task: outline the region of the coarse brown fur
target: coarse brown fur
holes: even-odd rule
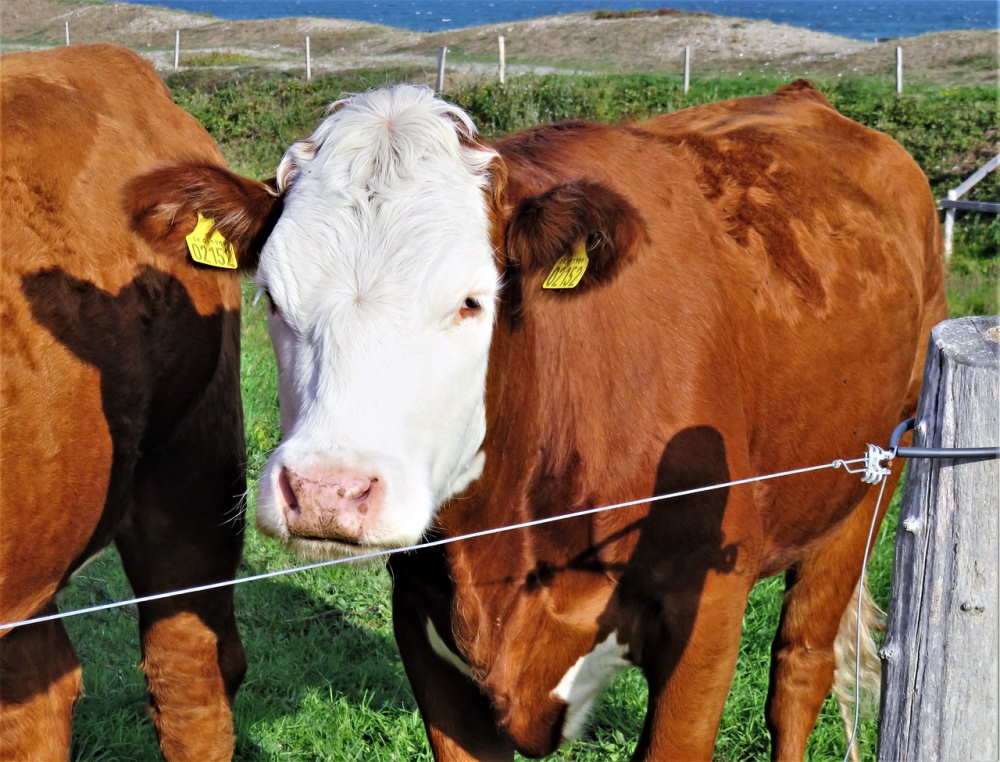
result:
[[[494,216],[506,283],[492,345],[487,392],[486,468],[482,477],[438,514],[441,534],[454,535],[624,500],[859,456],[867,442],[879,442],[914,410],[928,331],[945,314],[938,223],[928,184],[911,158],[892,139],[842,117],[807,83],[797,81],[774,94],[697,107],[625,127],[576,122],[531,129],[496,142],[505,167],[504,215]],[[649,706],[634,759],[711,760],[718,722],[736,660],[745,599],[756,579],[785,572],[788,587],[774,652],[767,712],[775,759],[799,760],[834,673],[834,642],[858,578],[875,493],[853,476],[831,470],[615,511],[394,557],[394,619],[398,642],[438,760],[511,759],[514,748],[532,757],[551,753],[559,742],[567,706],[551,692],[574,662],[614,632],[649,682]],[[556,293],[539,288],[554,257],[593,232],[606,243],[587,287]],[[426,619],[471,667],[468,679],[430,650]]]
[[[125,49],[97,44],[6,56],[2,62],[2,398],[0,511],[0,622],[10,622],[56,611],[52,598],[82,563],[108,543],[115,542],[136,595],[149,594],[233,577],[240,556],[243,533],[244,451],[239,383],[239,283],[236,274],[192,263],[181,238],[152,249],[136,234],[124,208],[137,201],[130,179],[166,163],[193,162],[207,171],[218,171],[223,160],[209,134],[177,106],[149,64]],[[143,660],[162,751],[168,760],[224,760],[233,753],[231,703],[246,666],[228,589],[139,605]],[[0,759],[57,761],[69,755],[72,707],[81,690],[81,669],[61,623],[53,622],[0,631]],[[194,216],[174,222],[184,234],[194,227]]]

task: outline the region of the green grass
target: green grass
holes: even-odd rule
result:
[[[388,577],[380,565],[347,565],[248,584],[236,589],[238,621],[251,666],[235,705],[238,738],[237,761],[315,760],[381,762],[430,759],[421,723],[392,638]],[[169,79],[177,100],[209,127],[233,167],[252,176],[270,176],[287,144],[311,132],[329,102],[344,94],[411,76],[414,72],[356,72],[312,81],[250,70],[226,73],[190,71]],[[634,75],[624,77],[516,78],[506,88],[486,85],[449,94],[469,109],[488,135],[538,122],[577,116],[595,119],[638,118],[650,113],[746,93],[771,91],[780,81],[763,76],[701,82],[685,98],[675,78]],[[158,754],[150,723],[145,720],[146,694],[139,670],[135,611],[120,609],[68,620],[67,626],[84,663],[86,691],[77,708],[73,758],[82,761],[153,760]],[[981,88],[925,90],[898,104],[886,87],[866,80],[832,83],[827,90],[839,107],[862,121],[887,129],[915,153],[939,193],[969,172],[949,169],[980,150],[989,122],[996,123],[996,100]],[[731,762],[767,759],[769,746],[763,715],[770,644],[781,603],[782,582],[778,577],[757,584],[747,608],[739,663],[719,734],[716,759]],[[253,288],[245,284],[242,373],[251,483],[279,438],[274,363],[264,324],[264,306],[252,304]],[[552,759],[592,762],[627,759],[640,732],[647,690],[635,669],[621,673],[602,698],[585,739],[561,749]],[[996,312],[998,222],[981,215],[960,219],[949,285],[953,314]],[[64,609],[131,597],[114,551],[108,551],[81,572],[60,599]],[[829,700],[809,743],[809,760],[840,760],[844,743],[838,711]],[[296,566],[299,561],[250,530],[241,575]],[[877,600],[887,603],[896,511],[894,507],[881,534],[871,566],[871,587]],[[876,729],[871,721],[864,728],[865,758],[871,759]],[[253,513],[255,492],[251,487],[248,510]]]

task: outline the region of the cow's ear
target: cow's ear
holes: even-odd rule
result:
[[[244,178],[216,165],[191,163],[165,166],[135,177],[126,184],[123,199],[124,209],[133,230],[161,253],[187,255],[186,236],[194,230],[201,214],[234,247],[240,271],[252,271],[256,269],[261,250],[281,212],[282,200],[273,182],[265,183]]]
[[[639,212],[620,194],[603,184],[586,180],[577,180],[556,186],[543,194],[522,200],[513,212],[507,226],[505,252],[509,265],[519,270],[522,276],[539,271],[549,273],[561,258],[585,248],[588,260],[582,279],[572,290],[577,292],[613,278],[620,268],[634,257],[637,246],[647,238],[646,226]]]

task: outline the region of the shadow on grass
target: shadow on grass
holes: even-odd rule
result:
[[[268,740],[288,723],[318,723],[335,713],[351,718],[373,711],[390,721],[416,710],[391,633],[388,595],[375,583],[380,570],[354,568],[335,574],[322,570],[286,579],[264,580],[236,587],[237,620],[249,665],[234,706],[237,742],[234,760],[261,762],[279,757]],[[67,628],[85,670],[85,693],[75,711],[72,760],[82,762],[131,759],[150,760],[161,759],[152,725],[147,716],[148,699],[141,670],[136,617],[133,606],[67,619]],[[109,550],[78,576],[59,602],[62,611],[132,597],[116,554]],[[240,571],[241,577],[264,570],[246,564]]]

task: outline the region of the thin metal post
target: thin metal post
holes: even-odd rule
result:
[[[306,79],[311,81],[311,58],[310,37],[307,35],[305,38],[305,47],[306,69]]]
[[[953,235],[955,220],[955,214],[956,210],[952,208],[945,209],[945,215],[943,235],[944,239],[944,257],[945,261],[950,260],[953,252]],[[946,193],[949,200],[957,200],[958,195],[953,188]]]
[[[687,44],[684,49],[684,60],[683,83],[683,93],[687,94],[689,90],[690,84],[691,47]]]
[[[898,95],[902,94],[903,88],[903,52],[901,46],[896,46],[896,94]]]
[[[445,46],[440,48],[438,60],[438,66],[436,88],[436,92],[440,94],[444,91],[445,70],[447,47]]]
[[[176,30],[175,35],[174,65],[174,70],[179,70],[180,50],[180,30]]]
[[[499,60],[499,69],[498,76],[500,84],[504,84],[505,82],[506,71],[505,54],[505,37],[501,34],[498,38]]]

